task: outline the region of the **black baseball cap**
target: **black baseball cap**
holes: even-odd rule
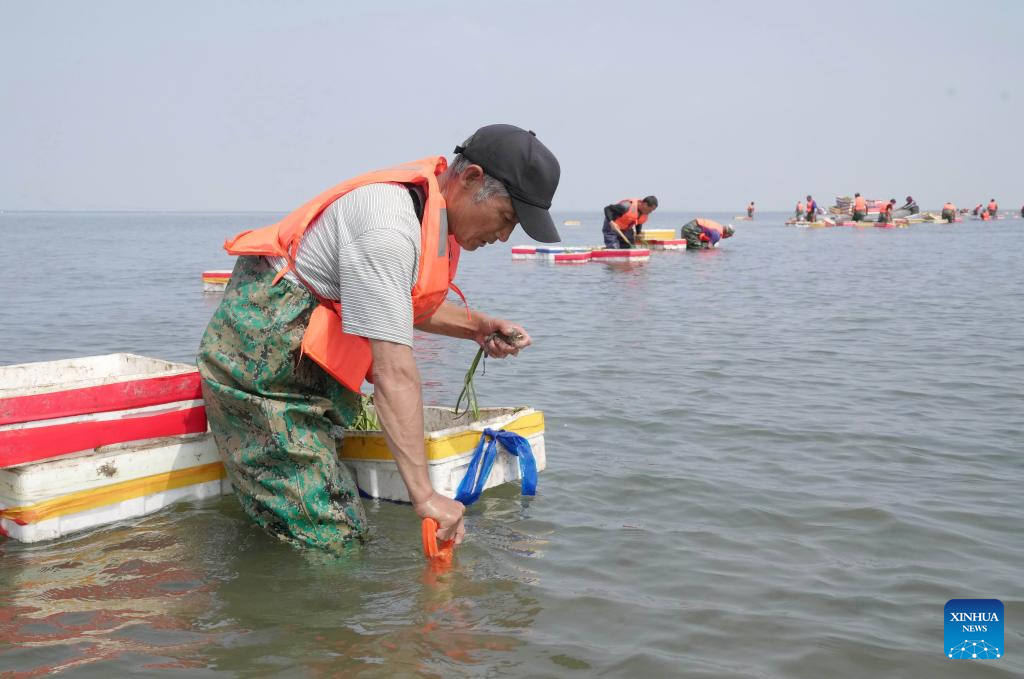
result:
[[[481,166],[486,173],[502,182],[509,194],[520,223],[530,237],[540,242],[553,243],[561,240],[549,211],[560,177],[560,166],[554,155],[536,137],[535,133],[510,124],[494,124],[482,127],[455,149],[455,153],[460,154],[473,163]]]

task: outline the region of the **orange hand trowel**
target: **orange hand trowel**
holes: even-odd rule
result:
[[[432,518],[424,518],[421,525],[423,549],[426,557],[434,568],[446,569],[451,566],[454,548],[454,540],[443,541],[439,546],[437,538],[438,522]]]

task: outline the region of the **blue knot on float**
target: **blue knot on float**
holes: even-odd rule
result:
[[[507,452],[517,457],[520,470],[522,494],[532,496],[536,494],[537,480],[537,471],[535,459],[529,441],[520,435],[508,431],[485,428],[482,433],[464,477],[461,482],[454,498],[468,507],[479,499],[489,476],[498,452],[497,443],[501,444]]]

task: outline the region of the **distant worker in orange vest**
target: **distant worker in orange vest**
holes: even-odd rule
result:
[[[794,216],[796,220],[800,220],[804,219],[804,203],[798,200],[796,204],[795,210],[795,214]]]
[[[605,247],[609,249],[626,249],[634,247],[643,225],[647,221],[648,217],[658,206],[658,201],[655,196],[651,195],[641,199],[634,198],[626,199],[609,205],[604,208],[605,220],[603,226],[603,232]]]
[[[984,209],[980,211],[980,219],[983,221],[987,221],[991,219],[988,209]]]
[[[991,198],[987,208],[988,213],[991,218],[996,218],[998,210],[998,206],[994,198]]]
[[[747,215],[748,219],[752,220],[754,216],[755,208],[755,204],[752,200],[747,207]]]
[[[942,219],[944,219],[949,223],[953,223],[956,218],[956,209],[955,205],[951,202],[947,201],[943,206],[941,215]]]
[[[867,214],[866,202],[860,193],[856,193],[854,199],[852,218],[853,222],[858,222],[863,221]]]
[[[880,223],[892,223],[893,219],[892,213],[896,203],[896,201],[893,197],[888,203],[883,204],[877,222]]]
[[[723,225],[713,220],[702,218],[695,218],[681,228],[681,238],[687,240],[687,249],[706,249],[716,246],[721,239],[734,236],[734,228],[730,225]]]
[[[806,221],[811,222],[815,222],[818,214],[818,205],[811,195],[806,196]]]
[[[339,552],[366,536],[367,520],[353,476],[339,460],[333,428],[351,426],[360,411],[360,390],[364,380],[373,382],[373,407],[416,515],[439,522],[438,538],[462,541],[464,506],[433,488],[425,450],[422,384],[413,349],[413,329],[473,341],[494,358],[513,356],[532,343],[521,325],[446,301],[462,248],[469,251],[509,238],[518,222],[534,240],[557,243],[559,236],[548,211],[560,177],[559,161],[532,133],[509,124],[481,127],[459,147],[450,166],[444,156],[434,156],[359,176],[330,188],[273,225],[239,234],[225,243],[226,251],[239,256],[222,301],[206,329],[197,357],[209,424],[242,509],[267,532],[289,542]]]

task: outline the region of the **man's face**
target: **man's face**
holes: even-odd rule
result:
[[[518,218],[509,197],[490,197],[478,202],[474,198],[483,184],[483,172],[479,166],[473,164],[458,177],[452,179],[445,187],[444,192],[447,205],[449,229],[461,247],[466,250],[472,251],[496,241],[506,242],[518,222]]]
[[[497,241],[506,242],[517,224],[518,218],[509,197],[492,197],[476,203],[471,199],[453,211],[451,203],[448,208],[449,227],[461,247],[470,251]]]
[[[638,212],[642,215],[646,215],[651,213],[657,208],[644,201],[640,201],[638,205]]]

